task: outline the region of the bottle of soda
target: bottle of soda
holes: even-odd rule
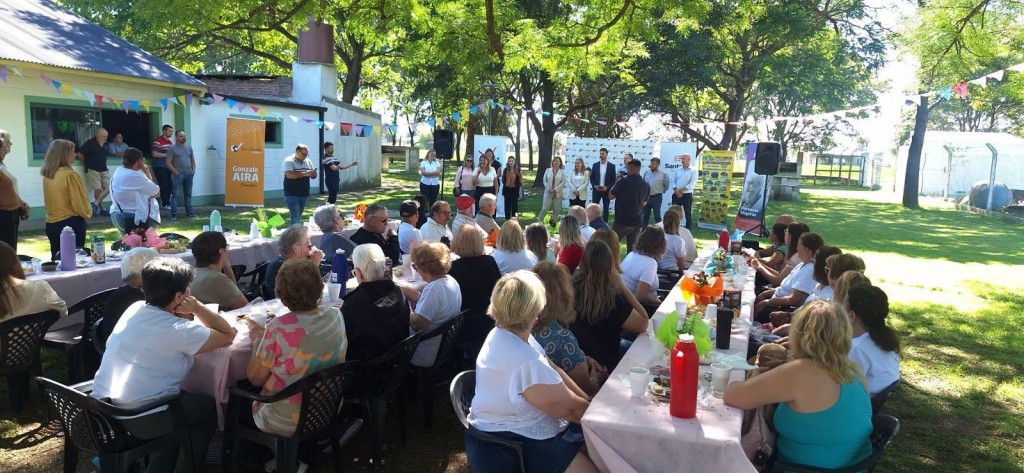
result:
[[[694,418],[696,414],[697,393],[699,365],[699,357],[692,334],[680,334],[671,355],[670,378],[671,389],[670,406],[670,416],[684,418]]]

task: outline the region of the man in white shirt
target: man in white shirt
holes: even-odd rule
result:
[[[669,176],[662,170],[660,170],[660,159],[655,157],[650,160],[649,170],[645,172],[643,178],[650,188],[650,194],[648,199],[643,208],[642,219],[642,226],[647,227],[650,215],[653,213],[655,224],[661,222],[661,210],[663,199],[663,194],[669,189]]]
[[[405,200],[400,205],[399,212],[402,222],[399,227],[398,232],[398,239],[401,254],[409,254],[413,246],[423,238],[420,231],[416,226],[419,220],[418,203],[413,200]]]
[[[674,205],[679,205],[684,209],[685,228],[692,230],[692,215],[693,191],[697,181],[697,171],[695,167],[691,167],[691,157],[687,152],[676,158],[683,164],[676,172],[674,183],[672,185],[673,194],[671,203]]]
[[[577,219],[580,224],[580,231],[583,242],[586,243],[589,239],[596,231],[589,223],[589,217],[586,210],[580,206],[570,206],[568,213],[570,215]]]
[[[100,367],[95,376],[91,396],[99,399],[108,398],[113,404],[129,408],[142,406],[171,396],[179,395],[192,445],[182,444],[175,450],[155,452],[150,458],[149,472],[202,471],[205,467],[205,453],[216,427],[216,404],[211,397],[181,391],[181,385],[192,366],[194,356],[229,345],[235,337],[235,331],[224,318],[211,311],[190,294],[189,287],[194,277],[193,267],[181,259],[160,257],[149,262],[142,270],[144,300],[134,303],[117,322],[108,340]],[[157,438],[171,433],[174,426],[170,411],[159,408],[141,416],[123,420],[129,432],[143,439]],[[189,451],[197,453],[189,459]]]
[[[462,195],[456,199],[457,214],[451,226],[451,232],[454,236],[463,225],[470,225],[476,229],[482,240],[486,238],[488,234],[477,224],[473,214],[473,209],[475,202],[472,196]]]
[[[450,244],[452,237],[452,233],[446,225],[451,217],[451,211],[450,206],[446,201],[440,200],[431,205],[431,211],[426,223],[420,229],[420,231],[423,241],[436,242],[441,242],[446,244]]]

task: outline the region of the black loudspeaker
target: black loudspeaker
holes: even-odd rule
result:
[[[438,160],[448,160],[453,158],[454,146],[454,133],[449,130],[438,129],[434,131],[433,135],[434,143],[434,148]]]
[[[755,173],[759,175],[765,175],[770,176],[778,173],[781,156],[781,145],[776,142],[758,142],[755,154]]]

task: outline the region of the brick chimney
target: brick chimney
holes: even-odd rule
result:
[[[309,105],[321,105],[324,97],[336,98],[338,89],[338,75],[334,60],[333,25],[319,22],[311,17],[307,21],[306,29],[299,32],[298,37],[298,61],[292,65],[292,99],[297,102]]]

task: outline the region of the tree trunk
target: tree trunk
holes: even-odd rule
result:
[[[521,156],[521,147],[522,125],[522,110],[517,108],[516,115],[516,129],[514,139],[514,149],[516,162],[520,164],[520,168],[522,163]]]
[[[540,113],[538,130],[539,152],[538,166],[533,187],[538,188],[543,187],[543,175],[545,170],[549,168],[553,153],[554,135],[558,128],[553,117],[553,113],[546,114]],[[552,111],[554,106],[554,85],[547,72],[541,72],[540,77],[540,81],[542,111]],[[533,120],[537,120],[536,113]]]
[[[347,69],[342,87],[342,94],[341,101],[347,104],[352,104],[360,88],[360,80],[363,63],[362,50],[355,52],[352,56],[352,60],[346,64]]]
[[[920,169],[921,157],[929,117],[928,96],[921,95],[915,118],[915,125],[908,153],[902,203],[905,207],[915,209],[919,208],[919,202],[918,198],[919,192]]]
[[[532,171],[534,168],[534,145],[532,129],[532,121],[528,117],[527,124],[528,156],[528,169]]]

